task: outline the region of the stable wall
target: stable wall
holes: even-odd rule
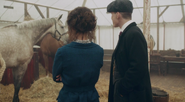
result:
[[[167,49],[181,50],[185,48],[184,45],[185,47],[184,41],[185,37],[184,30],[185,28],[183,23],[169,23],[167,24],[160,24],[159,29],[159,50],[169,50]],[[115,49],[115,48],[117,44],[118,39],[120,30],[120,28],[115,28],[111,26],[97,26],[96,29],[96,43],[98,44],[105,49]],[[157,24],[151,24],[150,31],[152,36],[153,36],[155,43],[154,50],[157,50]],[[10,23],[0,22],[0,28],[1,28],[5,26],[12,24]],[[140,24],[137,26],[142,29],[142,25]]]
[[[185,39],[184,34],[185,36],[184,28],[184,24],[182,23],[169,23],[167,24],[160,24],[159,29],[159,50],[169,50],[167,49],[181,50],[185,48],[184,39]],[[120,31],[120,28],[114,28],[111,26],[98,26],[96,30],[96,43],[98,44],[105,49],[115,49],[115,48],[117,44],[118,39],[118,35]],[[155,43],[154,50],[157,50],[157,24],[151,24],[150,31],[152,36],[153,36]],[[142,24],[138,25],[141,29],[142,30]]]

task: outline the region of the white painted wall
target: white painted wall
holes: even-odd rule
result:
[[[170,24],[165,24],[165,26],[162,24],[160,24],[159,31],[159,50],[163,50],[163,45],[164,29],[165,31],[165,50],[171,49],[178,50],[184,49],[184,24],[182,23],[168,23]],[[113,31],[113,27],[109,26],[105,26],[107,27],[100,27],[100,29],[96,28],[97,43],[105,49],[114,49],[116,47],[118,39],[118,35],[120,31],[120,29],[115,27]],[[154,39],[156,44],[154,48],[154,50],[157,50],[157,26],[156,24],[152,24],[150,29],[151,35],[152,35]],[[138,25],[141,29],[142,31],[142,25]],[[99,41],[100,38],[100,43]],[[113,32],[114,30],[114,34]]]

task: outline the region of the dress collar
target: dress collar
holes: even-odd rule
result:
[[[91,43],[89,39],[85,40],[78,40],[78,39],[74,42],[86,44],[88,43]]]

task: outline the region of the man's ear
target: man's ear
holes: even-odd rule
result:
[[[116,17],[118,20],[121,16],[122,15],[118,12],[116,12]]]

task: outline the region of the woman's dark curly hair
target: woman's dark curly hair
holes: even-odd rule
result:
[[[76,8],[70,12],[67,18],[68,29],[69,37],[70,41],[75,41],[77,38],[79,34],[87,35],[90,41],[95,40],[95,34],[96,22],[96,18],[95,16],[89,8],[85,7],[78,7]]]

